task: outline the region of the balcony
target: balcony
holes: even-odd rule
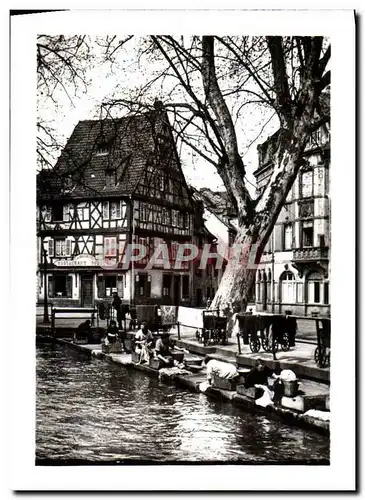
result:
[[[309,248],[302,248],[293,250],[293,262],[303,263],[308,262],[314,262],[322,260],[328,260],[328,248],[322,247],[311,247]]]

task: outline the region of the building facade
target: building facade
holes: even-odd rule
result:
[[[43,302],[46,288],[49,300],[58,306],[90,306],[110,299],[114,291],[128,304],[194,304],[196,300],[194,277],[194,262],[183,262],[179,269],[175,269],[178,243],[194,243],[197,237],[202,238],[202,243],[213,241],[213,236],[201,226],[195,204],[183,175],[167,115],[157,106],[155,111],[114,120],[91,120],[79,122],[52,170],[41,171],[37,178],[38,301]],[[149,268],[147,264],[160,244],[166,245],[168,257]],[[143,247],[142,258],[133,263],[128,253],[131,243]]]
[[[313,134],[304,154],[305,164],[301,169],[276,223],[271,237],[265,248],[256,276],[255,298],[257,310],[278,313],[290,311],[294,314],[302,316],[321,315],[330,316],[330,199],[329,195],[330,177],[330,130],[325,126]],[[272,172],[272,153],[276,134],[258,147],[259,157],[259,167],[254,174],[256,178],[259,193],[266,185]]]

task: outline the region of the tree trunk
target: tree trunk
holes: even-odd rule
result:
[[[238,307],[241,311],[245,311],[247,304],[247,298],[255,279],[256,267],[255,261],[261,256],[262,252],[258,252],[256,242],[257,238],[251,234],[250,228],[241,228],[238,233],[228,259],[228,263],[215,296],[211,304],[211,308],[230,309],[232,313],[232,307]]]
[[[228,316],[231,317],[233,310],[237,308],[243,313],[246,309],[249,295],[255,280],[257,266],[260,262],[263,251],[272,231],[290,189],[297,175],[300,166],[305,143],[303,136],[299,139],[288,141],[285,135],[281,135],[280,143],[278,145],[273,171],[267,188],[256,205],[252,223],[248,225],[241,224],[227,266],[216,294],[210,307],[214,309],[218,308],[229,311]],[[240,258],[237,260],[237,252],[240,252]],[[229,329],[233,326],[229,320]]]

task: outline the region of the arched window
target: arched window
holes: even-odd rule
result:
[[[312,304],[316,304],[324,302],[324,298],[323,297],[324,293],[323,284],[323,274],[317,271],[312,271],[307,276],[307,303]]]
[[[289,271],[287,271],[282,274],[280,278],[281,294],[281,302],[287,304],[291,304],[296,302],[296,283],[294,275]]]

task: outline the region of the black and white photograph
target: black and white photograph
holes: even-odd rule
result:
[[[190,490],[200,489],[277,490],[355,488],[355,380],[354,181],[354,11],[195,11],[99,11],[38,12],[12,15],[12,103],[18,98],[12,119],[12,185],[28,170],[12,194],[12,234],[26,211],[25,234],[19,236],[14,295],[17,322],[23,324],[27,339],[12,344],[13,360],[28,358],[23,376],[34,382],[26,392],[33,418],[20,431],[30,444],[23,484],[37,489]],[[15,140],[28,131],[24,150]],[[25,98],[19,78],[30,83]],[[266,485],[261,466],[271,475]],[[22,58],[22,36],[27,50]]]

